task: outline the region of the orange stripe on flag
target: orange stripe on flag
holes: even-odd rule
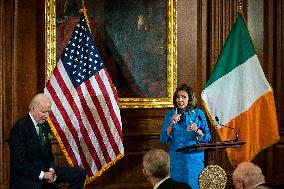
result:
[[[279,132],[275,107],[275,104],[272,90],[267,93],[259,98],[247,111],[240,114],[240,115],[233,119],[226,125],[235,128],[238,132],[240,141],[245,141],[246,143],[243,147],[239,148],[233,148],[227,149],[229,159],[233,165],[237,165],[243,161],[249,161],[253,159],[260,151],[276,143],[279,139]],[[225,127],[219,129],[219,134],[223,142],[224,140],[234,139],[235,136],[233,131]]]

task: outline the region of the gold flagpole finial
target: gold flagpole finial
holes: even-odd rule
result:
[[[243,1],[242,0],[238,0],[238,13],[242,14],[243,12]]]
[[[83,6],[80,10],[81,13],[83,13],[86,20],[87,25],[90,32],[91,32],[91,28],[89,22],[89,20],[87,14],[87,9]],[[83,4],[83,1],[82,2]]]

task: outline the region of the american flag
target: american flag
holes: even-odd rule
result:
[[[124,155],[124,149],[122,141],[122,126],[119,106],[118,105],[118,97],[116,91],[96,46],[94,38],[90,32],[87,24],[88,22],[82,12],[80,21],[73,31],[71,39],[62,54],[52,75],[46,85],[45,92],[52,100],[52,109],[48,121],[66,157],[69,164],[73,166],[79,166],[85,168],[88,177],[86,183],[93,181],[96,177],[101,175],[107,169]]]

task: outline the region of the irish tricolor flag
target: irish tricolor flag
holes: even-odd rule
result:
[[[245,160],[250,161],[257,155],[257,153],[275,143],[279,140],[279,133],[273,93],[272,89],[267,80],[262,69],[254,48],[245,23],[241,15],[239,15],[232,29],[218,58],[216,65],[202,93],[202,99],[211,122],[217,129],[222,141],[230,139],[234,139],[235,135],[233,130],[221,125],[224,125],[235,128],[238,132],[239,136],[239,140],[247,142],[242,148],[233,148],[227,149],[229,159],[234,166]]]

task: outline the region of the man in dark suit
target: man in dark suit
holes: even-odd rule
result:
[[[51,103],[49,98],[44,94],[37,94],[32,100],[29,107],[29,114],[21,120],[17,121],[11,131],[9,140],[11,169],[9,185],[9,189],[35,189],[52,188],[56,186],[61,182],[69,182],[69,189],[79,189],[83,188],[86,176],[85,170],[81,168],[69,167],[59,167],[55,166],[54,158],[52,153],[51,146],[52,134],[49,126],[46,121],[51,110]]]
[[[175,181],[169,177],[170,167],[170,159],[168,153],[161,149],[152,149],[147,152],[143,157],[143,173],[147,180],[153,185],[153,189],[190,189],[192,188],[185,183]]]
[[[232,176],[233,182],[236,189],[242,189],[255,188],[259,186],[265,187],[268,188],[268,187],[265,183],[265,178],[260,167],[251,162],[247,161],[243,161],[245,162],[241,162],[234,170]]]

